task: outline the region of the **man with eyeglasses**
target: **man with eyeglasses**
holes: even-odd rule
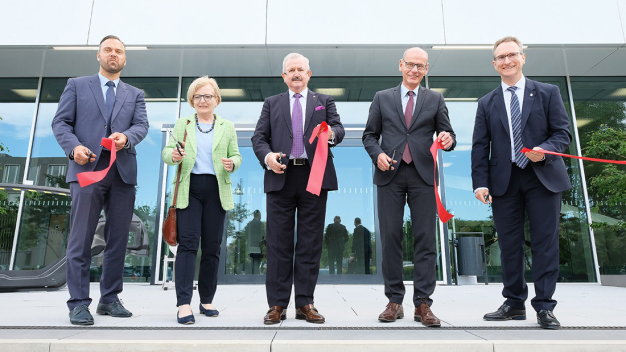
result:
[[[493,65],[502,78],[501,85],[479,100],[476,114],[471,157],[473,186],[476,198],[484,204],[491,203],[501,254],[504,303],[497,311],[483,315],[487,321],[526,320],[525,302],[528,296],[528,288],[525,280],[524,249],[526,215],[529,222],[531,247],[533,259],[532,270],[535,292],[531,304],[537,313],[537,321],[541,328],[557,330],[561,326],[552,311],[557,303],[552,297],[555,291],[559,272],[559,220],[561,205],[561,193],[571,188],[563,157],[542,153],[542,150],[566,152],[571,140],[569,121],[558,87],[528,79],[522,73],[525,57],[522,44],[517,38],[508,36],[499,40],[493,46]],[[522,147],[532,148],[531,152],[521,153]]]
[[[289,304],[293,282],[295,294],[295,317],[311,323],[324,323],[325,319],[314,306],[314,292],[318,276],[322,249],[327,192],[338,188],[332,153],[329,149],[319,196],[308,192],[307,186],[318,143],[328,143],[331,147],[340,143],[345,134],[333,97],[308,90],[307,86],[312,73],[307,58],[297,53],[291,53],[284,58],[282,76],[289,90],[266,99],[252,139],[253,149],[264,170],[264,190],[267,194],[266,252],[267,258],[266,290],[269,309],[264,318],[264,324],[277,324],[286,318],[286,309]],[[325,121],[330,129],[327,141],[315,140],[309,143],[314,128]],[[294,246],[294,226],[297,238]]]
[[[94,325],[94,320],[88,308],[91,302],[89,265],[91,261],[91,246],[100,214],[103,209],[106,217],[105,234],[106,246],[104,252],[100,290],[101,295],[97,309],[98,314],[116,317],[129,317],[133,314],[123,306],[118,296],[123,291],[123,272],[130,225],[133,214],[137,180],[136,146],[146,137],[149,128],[143,91],[121,81],[120,74],[126,63],[126,47],[118,37],[110,35],[102,39],[97,55],[100,65],[99,74],[84,77],[70,78],[60,98],[57,111],[52,122],[52,130],[57,141],[69,158],[68,170],[66,180],[70,186],[72,202],[69,235],[66,254],[67,287],[71,298],[67,301],[71,325]],[[103,170],[109,166],[111,153],[100,145],[103,137],[113,139],[116,151],[116,158],[105,178],[99,182],[83,187],[78,184],[77,173]]]
[[[389,301],[385,310],[377,318],[382,322],[392,322],[404,317],[403,302],[405,291],[403,280],[404,269],[402,244],[404,235],[404,209],[407,202],[410,209],[413,241],[413,283],[414,320],[430,327],[440,327],[440,320],[431,312],[432,298],[436,283],[436,203],[433,187],[435,183],[433,158],[429,150],[433,142],[434,134],[448,151],[453,149],[456,144],[455,136],[448,115],[448,111],[442,94],[420,86],[420,82],[428,72],[428,54],[423,49],[415,47],[406,50],[399,62],[399,69],[403,77],[402,83],[396,87],[377,92],[370,107],[368,119],[362,139],[365,148],[376,166],[373,181],[376,186],[383,256],[382,266],[386,295]]]

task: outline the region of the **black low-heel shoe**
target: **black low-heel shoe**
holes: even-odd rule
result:
[[[195,319],[193,314],[180,318],[177,312],[177,320],[179,324],[189,325],[195,323]]]
[[[214,309],[208,309],[204,308],[202,304],[200,302],[199,309],[201,314],[204,314],[209,317],[216,317],[219,315],[219,311]]]

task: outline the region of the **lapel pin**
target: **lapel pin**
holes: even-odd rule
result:
[[[531,98],[533,95],[533,93],[530,93]]]

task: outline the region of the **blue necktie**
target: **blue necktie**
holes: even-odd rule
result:
[[[291,153],[295,158],[299,158],[304,152],[303,135],[303,116],[301,102],[300,104],[299,99],[303,96],[297,92],[294,96],[295,99],[292,112],[292,126],[293,136]]]
[[[115,89],[114,91],[115,84],[113,81],[109,81],[105,84],[109,87],[106,93],[106,99],[105,104],[107,112],[107,132],[109,136],[111,133],[111,123],[114,105],[115,103]]]
[[[523,169],[527,166],[529,160],[521,151],[523,145],[521,135],[521,114],[519,102],[518,98],[515,92],[517,87],[513,86],[506,89],[511,92],[511,100],[510,105],[511,121],[512,129],[511,133],[513,140],[514,144],[515,156],[515,161],[518,166]]]

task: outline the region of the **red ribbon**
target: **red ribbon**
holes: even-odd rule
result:
[[[109,150],[111,154],[110,159],[109,166],[105,169],[98,171],[83,172],[76,175],[79,183],[81,187],[85,187],[94,183],[101,181],[107,174],[112,165],[116,159],[116,150],[115,145],[113,139],[106,138],[102,138],[101,145]]]
[[[577,156],[565,154],[544,150],[532,150],[527,148],[523,148],[520,153],[525,153],[533,151],[549,154],[577,159],[584,160],[599,162],[615,164],[619,164],[626,165],[626,161],[618,161],[614,160],[602,159],[586,157]]]
[[[328,144],[327,142],[329,133],[327,124],[324,120],[320,125],[316,126],[308,142],[312,144],[316,137],[319,139],[316,147],[315,154],[306,190],[311,193],[319,196],[326,167],[328,154]]]
[[[453,216],[446,210],[441,201],[438,191],[436,182],[435,181],[434,189],[439,217],[442,222],[445,223],[450,220]],[[438,149],[444,150],[445,148],[441,142],[436,139],[430,148],[430,151],[433,157],[434,163],[434,180],[436,180],[436,173],[437,161]]]

